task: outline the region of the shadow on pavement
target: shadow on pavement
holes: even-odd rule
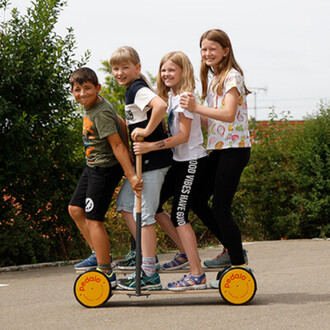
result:
[[[283,304],[289,304],[296,305],[309,303],[314,302],[330,302],[330,294],[322,294],[300,293],[280,293],[278,294],[259,294],[261,295],[256,294],[254,301],[257,305]]]
[[[206,306],[225,305],[229,306],[229,304],[224,301],[220,296],[204,297],[192,297],[190,294],[189,297],[180,297],[180,299],[150,299],[145,297],[135,298],[128,298],[124,301],[115,301],[115,298],[111,298],[102,308],[135,307],[160,307],[173,306],[171,307],[180,306]],[[252,301],[246,305],[255,305],[254,301]]]
[[[200,305],[204,306],[211,305],[224,305],[231,306],[227,303],[219,296],[205,297],[194,297],[190,296],[188,297],[180,297],[180,299],[151,299],[146,297],[132,298],[127,297],[127,300],[123,301],[116,301],[116,298],[112,298],[104,305],[99,308],[138,307],[154,307],[177,306],[193,306]],[[256,295],[252,301],[243,306],[265,306],[275,304],[289,304],[296,305],[314,302],[330,302],[330,294],[321,294],[299,293],[290,293],[268,294],[260,294],[256,293]]]

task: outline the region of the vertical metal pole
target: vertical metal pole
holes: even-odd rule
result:
[[[255,92],[257,91],[253,92],[254,96],[254,103],[255,117],[255,122],[257,119],[257,99],[256,101],[257,95],[256,96],[257,92]]]
[[[141,295],[141,260],[142,262],[141,253],[141,203],[142,205],[141,197],[136,197],[136,295],[139,296]],[[143,178],[142,177],[142,155],[137,155],[136,158],[136,173],[139,179]]]
[[[252,92],[254,96],[254,108],[255,118],[255,122],[257,119],[257,92],[261,90],[265,91],[266,92],[267,92],[267,88],[253,87],[248,88],[251,90],[255,89],[254,90],[256,91],[252,91]]]

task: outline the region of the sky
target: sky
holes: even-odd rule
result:
[[[321,99],[330,100],[330,0],[278,0],[274,1],[256,0],[237,0],[233,1],[213,0],[169,0],[165,1],[149,0],[126,0],[122,1],[96,0],[68,0],[68,4],[61,13],[55,31],[63,37],[67,34],[67,28],[72,27],[77,41],[76,57],[80,59],[88,48],[92,55],[87,65],[96,71],[102,84],[105,75],[100,71],[102,61],[109,60],[112,53],[118,48],[125,45],[134,47],[140,55],[142,72],[157,75],[160,60],[168,52],[180,50],[186,53],[194,66],[197,86],[196,92],[200,93],[201,89],[199,80],[200,58],[199,40],[201,35],[207,30],[215,28],[224,30],[231,40],[236,60],[244,71],[246,85],[253,93],[248,96],[249,117],[254,117],[258,120],[267,120],[272,109],[281,118],[284,112],[291,120],[300,120],[317,110]],[[10,8],[17,7],[21,14],[26,14],[26,8],[33,6],[30,0],[11,0]]]

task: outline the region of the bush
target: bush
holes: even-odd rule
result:
[[[248,239],[269,239],[323,237],[329,234],[329,226],[327,222],[329,218],[329,150],[329,123],[329,104],[322,102],[318,112],[308,118],[300,124],[294,125],[288,121],[286,116],[280,121],[276,121],[277,117],[273,111],[270,120],[265,128],[258,127],[254,132],[254,143],[250,162],[243,173],[238,191],[235,197],[233,209],[242,231],[244,237]]]
[[[318,112],[308,117],[303,127],[297,127],[295,134],[295,142],[293,148],[293,162],[295,166],[296,178],[295,182],[296,189],[292,197],[292,202],[296,210],[294,217],[299,221],[299,237],[325,237],[330,234],[329,213],[329,197],[330,179],[329,181],[330,165],[329,138],[330,134],[330,105],[325,102],[321,102]]]

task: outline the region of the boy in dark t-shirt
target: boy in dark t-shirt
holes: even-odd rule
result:
[[[98,95],[101,87],[94,71],[85,67],[73,72],[70,77],[72,92],[77,102],[83,105],[85,110],[83,124],[83,140],[85,148],[86,162],[86,167],[78,183],[68,208],[71,216],[91,248],[95,253],[99,270],[105,273],[108,277],[112,287],[116,287],[116,277],[111,268],[109,239],[104,226],[104,216],[107,211],[115,189],[123,175],[123,170],[130,183],[135,194],[140,196],[144,181],[138,179],[131,164],[127,148],[123,142],[122,119],[120,120],[111,104]]]

